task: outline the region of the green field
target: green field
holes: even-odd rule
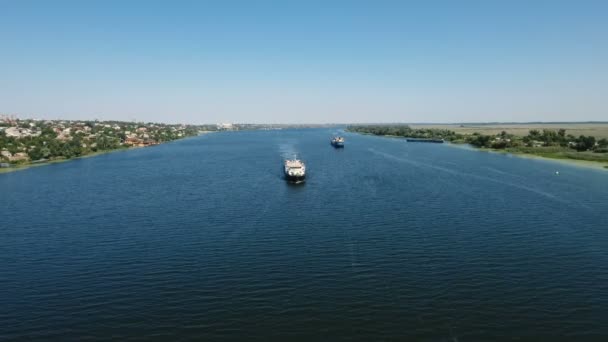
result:
[[[547,158],[581,160],[595,162],[608,163],[608,154],[604,153],[596,153],[589,151],[578,152],[568,148],[558,147],[519,147],[515,148],[507,148],[503,151],[518,154],[526,154],[535,155]]]

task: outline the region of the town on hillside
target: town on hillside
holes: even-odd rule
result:
[[[150,146],[186,137],[197,135],[205,131],[214,131],[220,129],[219,125],[195,125],[106,121],[39,120],[33,119],[20,119],[7,115],[0,115],[0,167],[8,167],[19,164],[41,162],[57,159],[68,159],[94,153],[124,148]]]

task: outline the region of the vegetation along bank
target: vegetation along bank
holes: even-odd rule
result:
[[[389,136],[424,139],[442,139],[448,142],[459,144],[469,144],[474,147],[517,154],[525,154],[548,158],[570,160],[581,160],[605,164],[608,170],[608,139],[604,137],[598,139],[594,136],[584,135],[575,136],[567,132],[565,128],[555,129],[530,129],[527,135],[516,135],[504,130],[496,134],[486,134],[475,132],[467,134],[459,133],[446,128],[417,128],[406,125],[351,125],[346,129],[351,132],[384,136]]]

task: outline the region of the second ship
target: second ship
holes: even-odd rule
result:
[[[333,137],[330,142],[333,147],[338,148],[344,148],[344,138],[339,136],[335,136],[337,137]]]

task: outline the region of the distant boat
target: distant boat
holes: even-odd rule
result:
[[[284,172],[286,180],[295,183],[301,183],[305,181],[306,173],[306,168],[304,163],[300,160],[295,158],[293,159],[289,159],[285,160],[284,165]]]
[[[337,136],[333,138],[332,137],[330,144],[336,148],[343,148],[344,146],[344,141],[345,141],[343,137]]]
[[[406,138],[406,141],[409,142],[418,142],[435,143],[444,143],[444,139],[439,139],[421,138]]]

